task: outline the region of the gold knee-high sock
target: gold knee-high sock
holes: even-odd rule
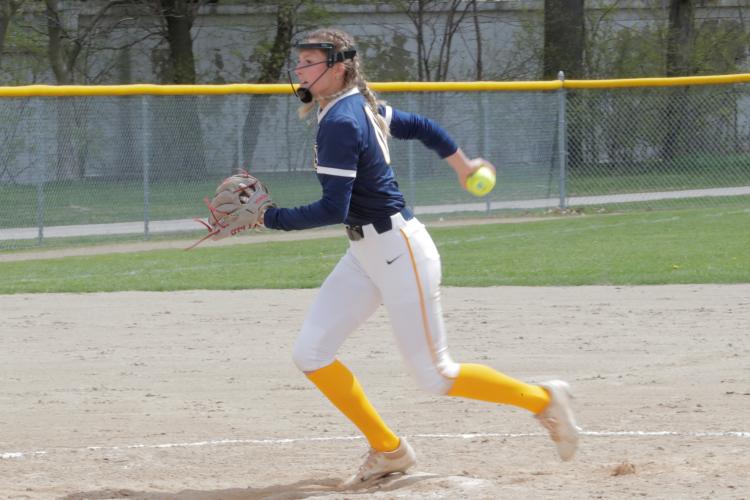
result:
[[[356,425],[369,441],[371,447],[378,451],[392,451],[399,447],[400,440],[383,421],[366,396],[361,386],[356,378],[348,368],[337,360],[331,364],[306,375],[331,402],[351,421]]]
[[[453,386],[448,394],[452,396],[461,397],[497,403],[509,404],[526,409],[536,414],[543,410],[550,401],[549,394],[540,386],[527,384],[518,380],[514,379],[486,366],[477,364],[461,364],[459,374]]]

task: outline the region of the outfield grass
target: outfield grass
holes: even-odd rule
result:
[[[123,181],[86,179],[75,181],[45,183],[42,204],[36,186],[0,185],[0,228],[33,227],[37,225],[40,207],[43,207],[44,226],[143,221],[145,209],[143,182],[138,179]],[[643,172],[643,167],[581,166],[570,173],[567,183],[568,196],[581,196],[650,191],[707,188],[750,185],[750,167],[744,155],[724,158],[686,159],[682,168],[652,164]],[[149,186],[148,212],[150,221],[191,218],[205,213],[203,198],[212,193],[222,175],[200,181],[182,179],[152,181]],[[454,175],[448,166],[438,161],[435,168],[421,173],[411,184],[407,168],[396,168],[397,177],[410,205],[432,205],[477,202],[475,198],[459,188]],[[555,197],[558,189],[557,173],[549,172],[549,166],[524,165],[500,169],[498,173],[498,189],[486,199],[504,200]],[[312,169],[292,172],[263,172],[258,174],[271,188],[273,197],[284,207],[312,202],[320,197],[320,188]]]
[[[750,209],[710,209],[581,216],[512,224],[493,224],[431,229],[443,259],[444,284],[452,286],[539,285],[632,285],[678,283],[750,283]],[[178,250],[162,250],[125,254],[113,254],[31,261],[0,262],[0,293],[47,292],[93,292],[97,291],[272,288],[306,288],[319,286],[346,249],[348,242],[342,237],[303,241],[259,243],[245,245],[199,248],[190,252]]]
[[[750,185],[750,158],[747,154],[705,155],[681,156],[668,162],[652,160],[635,163],[581,165],[570,169],[568,181],[569,195],[574,196],[626,193],[697,189]]]

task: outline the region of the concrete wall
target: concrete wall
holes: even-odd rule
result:
[[[200,83],[252,82],[259,72],[253,56],[260,42],[272,40],[275,32],[275,8],[271,6],[258,7],[220,0],[202,8],[193,30],[196,67]],[[479,2],[479,13],[482,47],[483,79],[513,80],[536,79],[540,73],[540,58],[543,32],[542,19],[543,0]],[[365,58],[367,72],[371,80],[411,80],[417,77],[415,30],[408,16],[388,2],[355,5],[330,1],[317,3],[332,14],[331,24],[351,32],[357,40]],[[123,51],[103,50],[84,51],[78,62],[85,62],[87,76],[80,83],[111,83],[158,82],[159,66],[168,58],[167,45],[155,37],[146,39]],[[648,26],[665,26],[667,0],[588,0],[586,4],[590,33],[596,32],[599,40],[612,36],[618,30]],[[48,68],[43,37],[28,30],[32,39],[36,36],[38,48],[6,53],[0,73],[0,81],[9,84],[36,83],[55,83]],[[473,20],[467,16],[454,37],[450,60],[449,80],[475,79],[476,35]],[[110,48],[141,40],[155,23],[156,19],[138,19],[126,9],[114,10],[104,24],[124,19],[114,31],[96,41],[96,46]],[[702,2],[695,14],[699,23],[709,19],[734,20],[741,23],[750,14],[748,0],[714,0]],[[63,0],[64,20],[69,30],[84,30],[90,23],[106,0]],[[32,2],[19,24],[45,30],[42,2]],[[428,35],[433,27],[438,36],[427,40],[436,57],[439,50],[445,12],[428,16]],[[303,13],[300,20],[308,26],[320,24]],[[619,55],[604,52],[597,57],[614,58]]]

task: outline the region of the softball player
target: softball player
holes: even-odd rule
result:
[[[440,126],[424,117],[377,104],[363,76],[351,36],[339,30],[317,30],[298,46],[298,63],[294,71],[301,87],[295,92],[304,104],[299,113],[304,117],[317,103],[316,172],[323,191],[321,199],[304,207],[267,209],[262,218],[265,227],[292,231],[344,222],[351,246],[322,285],[302,327],[292,355],[297,366],[339,410],[357,426],[371,445],[364,464],[344,486],[355,486],[394,472],[404,472],[417,462],[410,444],[391,430],[374,409],[354,375],[335,355],[344,340],[382,304],[386,307],[403,359],[419,385],[432,393],[513,405],[531,411],[549,431],[563,460],[571,459],[577,447],[578,432],[570,406],[568,385],[559,379],[533,386],[479,364],[457,364],[449,356],[440,300],[441,263],[437,248],[425,228],[408,209],[391,168],[388,138],[417,139],[444,159],[456,171],[460,184],[484,162],[480,159],[469,159]]]

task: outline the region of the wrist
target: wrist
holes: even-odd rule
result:
[[[269,203],[260,208],[257,222],[257,226],[265,228],[266,227],[265,220],[265,216],[268,209],[272,208],[276,205]]]
[[[463,151],[459,148],[455,153],[445,158],[445,159],[454,170],[462,187],[466,186],[466,180],[478,167],[474,160],[469,159]]]

